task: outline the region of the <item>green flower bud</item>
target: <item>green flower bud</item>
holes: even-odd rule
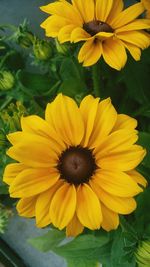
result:
[[[0,90],[8,90],[12,89],[15,83],[15,79],[13,75],[10,71],[0,71]]]
[[[150,265],[150,241],[142,241],[137,250],[135,254],[137,265],[138,263],[138,267],[149,267]]]
[[[29,48],[33,45],[34,37],[32,33],[30,32],[26,32],[22,33],[19,35],[18,36],[17,42],[21,47],[25,48]]]
[[[9,218],[12,214],[12,212],[8,210],[1,205],[0,206],[0,234],[3,234],[5,232],[8,222]]]
[[[52,57],[52,53],[53,53],[51,45],[47,41],[43,40],[39,40],[37,39],[34,44],[33,46],[33,50],[35,57],[39,60],[43,60],[43,61],[47,60]]]
[[[55,39],[56,48],[58,52],[59,53],[65,55],[68,53],[69,45],[67,44],[59,44],[61,43],[57,40],[59,39]]]

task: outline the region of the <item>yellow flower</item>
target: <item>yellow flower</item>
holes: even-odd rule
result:
[[[135,60],[140,60],[141,50],[147,48],[150,44],[150,38],[143,30],[150,27],[150,20],[146,19],[139,19],[138,17],[143,13],[145,9],[142,3],[138,3],[131,6],[124,10],[123,0],[72,0],[71,4],[64,0],[61,0],[41,7],[43,11],[51,15],[41,25],[46,31],[46,35],[49,37],[57,37],[60,43],[63,43],[68,41],[76,43],[80,41],[85,41],[79,52],[78,59],[81,64],[83,61],[83,66],[90,66],[94,64],[102,57],[104,58],[105,62],[113,68],[119,70],[124,67],[127,60],[126,48]]]
[[[21,198],[17,205],[17,210],[21,216],[30,217],[36,216],[36,222],[38,227],[45,227],[51,223],[60,230],[66,227],[67,236],[75,236],[81,233],[85,227],[93,230],[102,227],[107,231],[118,228],[119,218],[118,214],[128,214],[136,209],[136,203],[133,197],[144,190],[138,185],[146,186],[146,181],[135,169],[142,160],[146,152],[141,146],[135,144],[138,138],[136,129],[137,121],[131,117],[121,114],[118,115],[109,98],[101,101],[99,98],[95,98],[90,95],[85,97],[78,108],[74,100],[66,96],[59,94],[52,103],[47,105],[45,116],[45,120],[37,116],[22,117],[21,122],[22,130],[8,135],[9,140],[13,146],[8,150],[7,155],[19,162],[7,165],[4,174],[4,181],[10,185],[10,196],[14,198]]]

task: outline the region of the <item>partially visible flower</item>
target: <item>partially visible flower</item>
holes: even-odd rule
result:
[[[8,90],[12,89],[15,83],[15,79],[13,74],[9,71],[0,71],[0,90]]]
[[[136,203],[133,197],[143,191],[142,187],[146,187],[146,180],[135,169],[142,160],[146,152],[141,146],[135,144],[138,138],[136,128],[137,124],[136,120],[128,116],[121,114],[118,115],[111,102],[110,98],[100,101],[100,98],[95,98],[90,95],[85,97],[82,101],[79,108],[74,100],[66,96],[59,94],[53,102],[47,105],[45,116],[45,121],[37,116],[21,117],[21,124],[22,130],[8,135],[8,139],[13,145],[6,153],[19,163],[8,164],[4,173],[4,181],[10,186],[9,191],[11,197],[20,199],[17,205],[17,209],[20,215],[26,217],[36,217],[36,222],[38,227],[45,227],[51,223],[60,230],[66,227],[66,232],[68,236],[75,236],[81,233],[85,227],[93,230],[101,227],[107,231],[118,228],[119,222],[119,218],[118,214],[128,214],[136,209]]]
[[[52,53],[53,53],[51,44],[48,42],[44,40],[42,40],[36,39],[33,46],[33,50],[35,57],[39,60],[45,60],[43,61],[47,60],[52,57]]]
[[[139,18],[139,16],[143,13],[145,9],[142,3],[138,3],[131,6],[124,10],[124,4],[122,0],[72,0],[71,4],[64,0],[60,0],[42,7],[41,8],[43,11],[51,15],[40,26],[46,30],[46,36],[55,38],[57,37],[60,43],[69,42],[67,41],[76,43],[81,41],[85,42],[81,48],[78,57],[79,62],[83,63],[83,66],[90,66],[94,64],[102,57],[104,58],[105,62],[113,68],[119,70],[124,67],[127,60],[126,48],[135,60],[140,60],[141,50],[147,48],[150,44],[150,37],[142,30],[150,28],[150,20]]]
[[[148,241],[142,241],[137,250],[135,254],[136,259],[138,266],[139,267],[149,267],[150,265],[150,241],[146,240]]]

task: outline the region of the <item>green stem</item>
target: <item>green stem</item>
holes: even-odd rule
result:
[[[100,83],[101,79],[99,69],[99,65],[98,63],[92,66],[92,77],[93,81],[94,93],[96,97],[100,97]]]

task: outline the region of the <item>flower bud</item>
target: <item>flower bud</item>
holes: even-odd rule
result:
[[[137,250],[135,254],[136,259],[138,266],[139,267],[146,267],[150,266],[150,241],[142,241]]]
[[[9,210],[5,208],[1,205],[0,206],[0,234],[3,234],[5,232],[8,222],[9,218],[12,214],[13,213]]]
[[[0,90],[8,90],[12,89],[15,83],[15,79],[13,75],[10,71],[0,71]]]
[[[35,57],[39,60],[45,61],[52,57],[52,52],[53,54],[52,48],[49,42],[48,42],[44,40],[39,40],[37,38],[33,46],[33,50]]]
[[[21,47],[25,48],[29,48],[33,45],[34,37],[32,33],[30,32],[23,32],[25,33],[21,33],[18,37],[17,42]]]
[[[68,51],[69,45],[67,44],[59,44],[61,43],[57,40],[59,39],[55,39],[55,42],[56,48],[58,52],[59,53],[65,55],[69,52]]]

